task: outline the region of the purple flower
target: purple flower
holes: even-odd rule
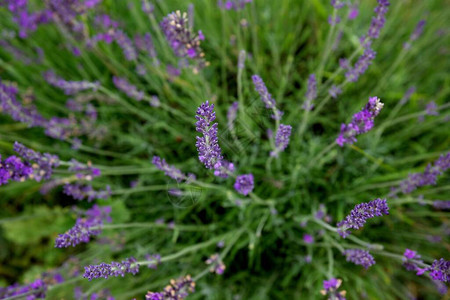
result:
[[[363,110],[357,113],[353,116],[352,121],[348,124],[342,124],[340,133],[336,141],[337,144],[342,147],[346,144],[352,144],[357,141],[356,136],[368,132],[374,125],[374,121],[375,117],[379,114],[384,105],[379,98],[375,97],[370,97],[368,103],[363,109]]]
[[[110,264],[102,263],[98,265],[90,265],[85,267],[85,271],[83,277],[88,279],[89,281],[95,278],[106,278],[114,276],[115,277],[121,276],[124,277],[126,273],[130,273],[134,275],[139,272],[139,266],[135,258],[131,257],[122,261],[121,263],[112,261]]]
[[[11,297],[15,299],[23,298],[28,300],[41,299],[46,299],[46,291],[48,287],[46,283],[41,279],[36,279],[36,280],[27,285],[19,286],[18,284],[14,284],[5,288],[0,288],[0,298],[5,299]],[[28,296],[22,295],[30,293]]]
[[[180,171],[179,169],[174,166],[167,164],[167,162],[163,159],[157,156],[153,156],[152,162],[159,170],[164,171],[165,175],[166,175],[174,179],[179,182],[180,182],[187,179],[187,176]]]
[[[190,275],[186,275],[185,277],[181,277],[176,280],[171,280],[169,285],[166,286],[162,292],[153,292],[149,291],[146,295],[146,300],[169,300],[173,299],[180,300],[184,299],[191,293],[195,291],[195,283],[192,279]]]
[[[421,262],[424,262],[420,259],[421,257],[417,252],[409,249],[405,249],[405,251],[403,255],[403,265],[407,271],[416,271],[418,276],[419,275],[423,274],[424,269],[420,269],[417,264],[417,262],[423,263]]]
[[[430,275],[432,279],[437,280],[443,282],[448,282],[450,279],[450,262],[442,258],[438,260],[434,260],[433,264],[426,270],[430,271]]]
[[[50,179],[54,169],[58,167],[60,163],[58,156],[47,153],[42,154],[42,153],[32,150],[17,142],[15,142],[13,148],[15,152],[31,165],[33,169],[33,173],[29,176],[38,182],[43,179],[46,180]]]
[[[31,127],[41,127],[45,125],[46,121],[44,117],[40,115],[34,106],[30,106],[26,107],[19,103],[16,98],[18,91],[15,86],[3,83],[0,78],[0,108],[4,113],[9,115],[16,121],[22,122],[27,124]]]
[[[134,38],[135,44],[138,50],[145,52],[150,56],[148,57],[154,58],[156,57],[156,53],[152,37],[150,33],[146,33],[143,35],[136,34]]]
[[[63,193],[70,196],[79,201],[86,199],[90,202],[96,199],[108,199],[111,195],[111,190],[109,185],[103,190],[94,190],[91,185],[86,185],[78,183],[72,184],[65,184],[63,189]]]
[[[211,265],[210,271],[211,273],[215,273],[218,275],[222,275],[224,272],[226,267],[223,263],[218,254],[214,254],[210,256],[205,262],[207,265]]]
[[[372,255],[367,251],[360,249],[346,249],[343,254],[346,256],[346,260],[352,262],[357,265],[361,265],[366,269],[375,264],[375,261]]]
[[[143,91],[139,91],[136,86],[132,85],[126,78],[123,78],[114,76],[113,78],[113,82],[116,87],[123,92],[129,97],[138,101],[141,101],[144,97],[144,93]]]
[[[200,45],[201,41],[204,37],[202,33],[197,35],[190,29],[187,13],[181,14],[180,10],[171,13],[164,18],[160,25],[165,36],[176,56],[183,58],[189,58],[196,61],[198,68],[206,67],[207,63],[204,59],[205,55]]]
[[[433,207],[438,208],[436,209],[446,210],[450,210],[450,200],[445,200],[447,201],[441,200],[437,200],[433,202]]]
[[[336,9],[342,9],[340,8],[344,7],[345,3],[344,1],[340,0],[331,0],[331,5]]]
[[[356,82],[359,78],[362,74],[363,75],[368,68],[372,63],[372,62],[375,58],[376,54],[377,53],[370,48],[368,46],[364,51],[364,52],[359,58],[355,64],[353,68],[349,67],[345,75],[347,80],[350,82]]]
[[[338,292],[338,289],[342,283],[342,279],[331,278],[331,279],[323,281],[323,290],[320,291],[322,295],[329,295],[328,299],[331,300],[343,300],[347,299],[345,297],[346,291],[342,291]]]
[[[437,106],[435,102],[433,101],[431,101],[427,103],[426,108],[426,114],[429,115],[439,115],[438,111],[437,110]]]
[[[98,229],[103,225],[103,222],[110,222],[111,220],[109,215],[111,211],[111,207],[107,206],[101,207],[94,205],[92,208],[84,212],[84,218],[78,218],[75,225],[65,233],[59,235],[56,239],[55,243],[55,247],[60,248],[65,248],[71,246],[73,247],[81,243],[85,243],[89,242],[91,237],[100,234],[102,230]],[[97,228],[90,228],[95,227]]]
[[[151,262],[146,266],[151,269],[157,269],[157,266],[160,264],[161,260],[161,255],[159,254],[147,254],[146,253],[145,258],[148,262]]]
[[[412,34],[410,35],[409,40],[408,42],[404,43],[403,47],[408,50],[411,46],[411,42],[415,41],[416,40],[422,35],[426,22],[425,20],[420,20],[416,26],[416,27]]]
[[[275,139],[275,150],[270,153],[271,156],[277,157],[279,153],[284,151],[287,147],[289,143],[292,127],[289,125],[280,124],[280,125],[277,131]]]
[[[98,81],[94,82],[84,81],[68,81],[62,78],[57,76],[53,71],[50,70],[43,73],[44,79],[51,85],[64,90],[66,95],[72,95],[78,93],[82,91],[89,90],[95,91],[99,88],[100,84]]]
[[[241,175],[237,176],[234,186],[235,190],[239,193],[246,196],[247,195],[253,190],[254,186],[254,179],[253,174],[243,174],[245,175]]]
[[[415,92],[416,88],[413,86],[409,88],[404,95],[400,101],[400,105],[402,105],[406,104],[411,97],[414,92]]]
[[[305,101],[302,107],[307,111],[311,111],[314,107],[313,103],[312,105],[313,100],[315,100],[317,96],[317,83],[316,79],[315,74],[311,74],[308,80],[307,91],[305,95],[306,100]]]
[[[329,90],[328,92],[331,97],[335,99],[342,93],[342,89],[339,87],[335,85],[332,85]]]
[[[132,40],[128,37],[128,35],[121,30],[117,30],[114,35],[114,38],[116,42],[122,50],[123,53],[125,57],[128,61],[136,61],[137,59],[138,54],[135,48],[134,47]]]
[[[355,207],[345,219],[337,224],[338,228],[338,232],[343,238],[347,237],[350,233],[350,229],[359,229],[363,227],[367,220],[376,216],[381,216],[389,214],[389,209],[387,205],[386,199],[376,199],[366,203],[357,204]]]
[[[347,18],[350,20],[352,20],[356,18],[357,17],[359,13],[358,7],[355,3],[355,5],[351,5],[350,8]]]
[[[218,0],[218,4],[219,8],[227,10],[236,10],[236,11],[244,9],[246,4],[250,3],[253,1],[251,0]]]
[[[214,104],[211,104],[207,101],[197,109],[196,118],[196,131],[202,133],[203,136],[199,137],[198,135],[196,138],[197,140],[196,145],[199,155],[199,160],[204,164],[207,169],[220,169],[222,158],[221,149],[218,143],[218,139],[217,135],[218,131],[218,123],[212,123],[216,117],[214,110]]]
[[[266,108],[274,111],[274,116],[273,114],[271,118],[279,120],[282,116],[283,112],[276,109],[276,104],[275,100],[272,96],[268,91],[266,86],[261,77],[257,75],[253,75],[252,78],[253,83],[255,87],[255,89],[259,94],[263,103],[264,103]]]
[[[388,7],[390,4],[388,0],[378,0],[378,5],[374,10],[376,14],[372,19],[372,21],[370,27],[368,31],[368,36],[375,39],[379,37],[379,34],[381,30],[384,26],[386,20],[385,17],[386,12],[387,14]]]
[[[443,153],[433,164],[428,164],[428,165],[423,173],[418,173],[410,174],[407,179],[404,180],[400,183],[398,188],[393,188],[390,195],[394,196],[400,191],[404,194],[408,194],[414,191],[419,187],[429,185],[436,185],[437,177],[445,172],[446,170],[450,168],[450,152],[444,155]]]
[[[307,244],[311,244],[315,241],[314,240],[313,236],[312,236],[308,234],[304,234],[303,237],[303,241]]]

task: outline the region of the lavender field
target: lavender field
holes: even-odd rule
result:
[[[450,74],[450,5],[441,0],[27,0],[0,0],[0,299],[153,300],[208,299],[215,300],[316,299],[450,299]]]

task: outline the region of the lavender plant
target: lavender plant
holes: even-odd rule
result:
[[[448,33],[445,21],[450,15],[442,0],[397,1],[381,0],[258,1],[102,0],[0,0],[0,249],[0,299],[343,299],[436,299],[448,296],[450,235],[448,173],[450,165],[449,138]]]

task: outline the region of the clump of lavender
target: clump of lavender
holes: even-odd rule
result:
[[[72,95],[78,93],[82,91],[89,90],[96,91],[100,85],[99,81],[94,82],[84,81],[86,80],[80,81],[68,81],[56,75],[53,71],[50,70],[43,73],[43,76],[46,81],[53,86],[64,90],[66,95]]]
[[[44,117],[38,113],[34,106],[25,107],[18,102],[16,98],[18,90],[15,86],[2,82],[0,77],[0,107],[3,112],[11,116],[15,121],[19,121],[27,124],[31,127],[41,127],[45,125],[46,121]]]
[[[55,243],[55,247],[60,248],[65,248],[71,246],[73,247],[81,243],[88,243],[91,237],[97,235],[101,234],[101,229],[100,229],[104,222],[111,222],[110,214],[111,210],[110,206],[101,207],[95,204],[92,208],[84,212],[84,217],[77,219],[75,226],[70,229],[65,233],[59,235],[56,239]]]
[[[345,219],[337,224],[338,228],[338,232],[343,238],[347,237],[350,233],[350,229],[359,229],[363,227],[367,220],[376,216],[381,216],[389,214],[389,209],[387,205],[386,199],[376,199],[366,203],[357,204],[355,207]]]
[[[277,109],[275,100],[272,96],[268,91],[266,86],[261,77],[257,75],[253,75],[252,78],[253,83],[255,87],[255,89],[259,94],[263,103],[264,103],[266,108],[269,109],[273,110],[274,114],[272,116],[273,119],[277,120],[281,119],[283,112]]]
[[[126,273],[130,273],[136,275],[139,271],[139,266],[136,259],[132,257],[123,260],[121,263],[112,261],[110,264],[102,263],[98,265],[90,265],[85,267],[85,271],[83,277],[88,279],[90,282],[92,279],[101,278],[116,277],[120,276],[124,277]]]
[[[239,193],[246,196],[247,195],[253,191],[254,187],[254,179],[253,174],[243,174],[245,175],[241,175],[237,176],[234,186],[235,190]]]
[[[323,290],[320,291],[322,295],[327,296],[329,300],[346,300],[345,295],[346,295],[346,291],[338,291],[338,290],[342,283],[341,279],[332,278],[329,280],[324,280],[323,283]]]
[[[366,269],[375,264],[375,261],[372,255],[367,251],[360,249],[346,249],[343,254],[346,256],[346,260],[354,263],[354,264],[363,266]]]
[[[136,86],[133,85],[125,78],[114,76],[113,78],[113,82],[116,87],[117,88],[121,91],[125,93],[127,96],[138,101],[141,101],[144,97],[144,93],[143,91],[139,91]]]
[[[205,55],[200,45],[202,40],[204,40],[204,36],[202,32],[194,33],[190,27],[187,13],[182,13],[179,11],[171,13],[163,19],[160,25],[165,36],[176,56],[183,58],[189,58],[195,61],[198,68],[202,68],[208,65],[204,58]],[[196,71],[197,67],[193,70]]]
[[[450,152],[444,155],[443,153],[433,164],[429,163],[423,173],[418,173],[410,174],[407,179],[404,180],[400,183],[398,188],[392,188],[390,195],[393,196],[397,195],[398,192],[402,192],[404,194],[408,194],[420,187],[428,185],[436,185],[437,177],[442,174],[448,169],[450,168]]]
[[[443,282],[448,282],[450,279],[450,262],[442,258],[438,260],[435,260],[431,266],[426,270],[430,271],[430,275],[432,279],[437,280]]]
[[[247,4],[252,2],[252,0],[228,0],[222,1],[224,0],[218,0],[218,5],[221,9],[230,10],[236,10],[236,11],[244,9],[246,5]]]
[[[191,293],[195,292],[195,283],[192,279],[190,275],[186,275],[185,277],[181,277],[176,280],[171,280],[169,285],[166,286],[162,292],[153,292],[149,291],[146,295],[146,300],[180,300],[184,299]]]
[[[363,109],[363,110],[357,113],[352,117],[352,121],[348,124],[342,124],[340,133],[336,141],[337,144],[342,147],[346,144],[352,144],[357,141],[356,136],[367,132],[372,129],[374,125],[374,121],[375,117],[379,114],[384,105],[379,98],[375,97],[370,97],[369,101]]]
[[[289,125],[280,124],[280,125],[277,131],[275,139],[275,150],[271,151],[270,155],[274,157],[277,157],[279,153],[284,151],[287,147],[289,143],[292,127]]]
[[[211,273],[215,273],[218,275],[222,275],[224,272],[226,268],[226,267],[220,258],[219,254],[214,254],[210,256],[205,262],[207,265],[211,265],[210,270]]]
[[[420,20],[416,26],[414,31],[413,32],[410,36],[408,42],[405,42],[403,46],[405,49],[409,49],[411,47],[411,43],[418,39],[422,34],[425,26],[426,25],[426,21],[424,20]]]

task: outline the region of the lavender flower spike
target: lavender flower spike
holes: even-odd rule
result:
[[[343,238],[347,237],[350,233],[350,229],[359,229],[363,227],[367,220],[376,216],[381,216],[389,214],[389,209],[387,205],[386,199],[376,199],[366,203],[362,203],[355,206],[355,207],[345,219],[337,224],[338,228],[338,232]]]
[[[199,68],[207,66],[208,64],[204,59],[205,54],[200,46],[201,42],[204,38],[204,34],[200,31],[196,35],[189,27],[189,22],[187,13],[181,14],[180,10],[171,13],[163,19],[160,25],[165,36],[176,56],[183,58],[189,58],[195,60]]]
[[[44,79],[50,84],[63,90],[66,95],[72,95],[85,90],[91,90],[95,91],[99,88],[100,84],[98,81],[94,82],[84,81],[68,81],[62,78],[57,76],[54,72],[50,70],[43,73]]]
[[[450,279],[450,261],[444,260],[446,259],[440,258],[442,259],[436,260],[434,261],[431,267],[428,268],[428,271],[430,271],[430,275],[432,279],[444,282],[448,282]]]
[[[9,115],[16,121],[22,122],[27,124],[31,127],[41,127],[46,124],[46,120],[33,106],[29,107],[24,107],[16,98],[17,92],[18,94],[18,89],[13,85],[3,83],[0,77],[0,109],[4,113]]]
[[[210,124],[215,120],[216,116],[214,110],[214,104],[209,104],[208,100],[197,109],[196,118],[197,119],[196,126],[196,131],[202,133],[203,137],[196,137],[197,140],[196,145],[199,155],[199,160],[204,164],[207,169],[220,169],[222,158],[221,149],[218,143],[218,139],[217,135],[218,131],[218,124],[216,123]]]
[[[174,166],[167,164],[167,162],[163,159],[157,156],[153,156],[152,162],[159,170],[164,171],[165,175],[166,175],[174,179],[179,182],[183,180],[187,179],[187,176]]]
[[[409,41],[405,43],[404,43],[403,47],[408,50],[411,46],[411,42],[415,41],[416,40],[422,35],[426,22],[425,20],[420,20],[417,25],[414,31],[409,38]]]
[[[144,92],[138,90],[136,86],[133,85],[125,78],[118,77],[114,76],[113,78],[113,82],[116,87],[117,88],[123,92],[129,97],[138,101],[141,101],[144,97]]]
[[[85,267],[85,271],[83,277],[89,279],[89,281],[95,278],[107,278],[112,276],[116,277],[120,276],[124,277],[125,273],[130,273],[134,275],[139,272],[139,265],[134,257],[130,257],[120,263],[112,261],[110,264],[102,263],[98,265],[90,265]]]
[[[162,292],[154,292],[148,291],[145,298],[147,300],[182,300],[186,298],[189,294],[195,291],[195,283],[192,279],[190,275],[186,275],[185,277],[181,277],[176,280],[170,280],[170,284],[166,286]]]
[[[280,125],[277,131],[275,139],[275,146],[276,146],[275,150],[269,154],[273,157],[278,157],[278,154],[286,149],[289,143],[292,127],[289,125],[280,124]]]
[[[70,229],[65,233],[60,235],[56,238],[55,245],[56,248],[65,248],[71,246],[73,247],[81,243],[85,243],[89,242],[91,237],[99,234],[102,232],[97,228],[90,228],[93,227],[101,227],[103,223],[112,221],[109,215],[111,211],[111,207],[108,206],[102,207],[95,205],[93,207],[85,212],[83,218],[78,218],[74,227]]]
[[[375,97],[370,97],[368,102],[364,108],[353,116],[352,121],[348,124],[342,124],[340,133],[336,141],[337,144],[342,147],[346,144],[352,144],[357,141],[356,136],[363,133],[367,132],[374,127],[374,121],[375,117],[379,114],[384,105],[379,98]]]
[[[319,291],[323,296],[328,295],[328,300],[346,300],[345,295],[346,295],[346,291],[345,290],[341,291],[338,291],[338,290],[342,283],[342,279],[331,278],[331,279],[323,281],[323,290]]]
[[[418,173],[410,174],[407,179],[404,180],[400,183],[398,188],[394,188],[390,195],[394,196],[400,191],[404,194],[408,194],[414,191],[419,187],[429,185],[436,185],[437,177],[442,174],[448,169],[450,168],[450,152],[442,155],[433,163],[428,165],[423,173]]]
[[[313,103],[312,105],[313,100],[317,97],[317,83],[316,79],[315,74],[311,74],[308,80],[307,91],[305,95],[306,100],[302,106],[304,110],[311,111],[314,107]]]
[[[272,109],[274,111],[274,115],[272,115],[272,118],[278,120],[280,119],[283,113],[277,109],[276,108],[276,104],[275,100],[272,96],[268,91],[266,86],[261,77],[257,75],[253,75],[252,78],[253,83],[255,87],[255,89],[259,94],[263,103],[264,103],[266,108],[268,109]]]
[[[235,190],[239,193],[246,196],[247,195],[253,190],[254,186],[254,179],[253,174],[245,174],[243,175],[237,176],[234,186]]]
[[[367,269],[371,266],[375,264],[375,261],[372,255],[367,251],[360,249],[346,249],[343,254],[346,256],[346,260],[352,262],[357,265],[361,265],[365,268]]]

